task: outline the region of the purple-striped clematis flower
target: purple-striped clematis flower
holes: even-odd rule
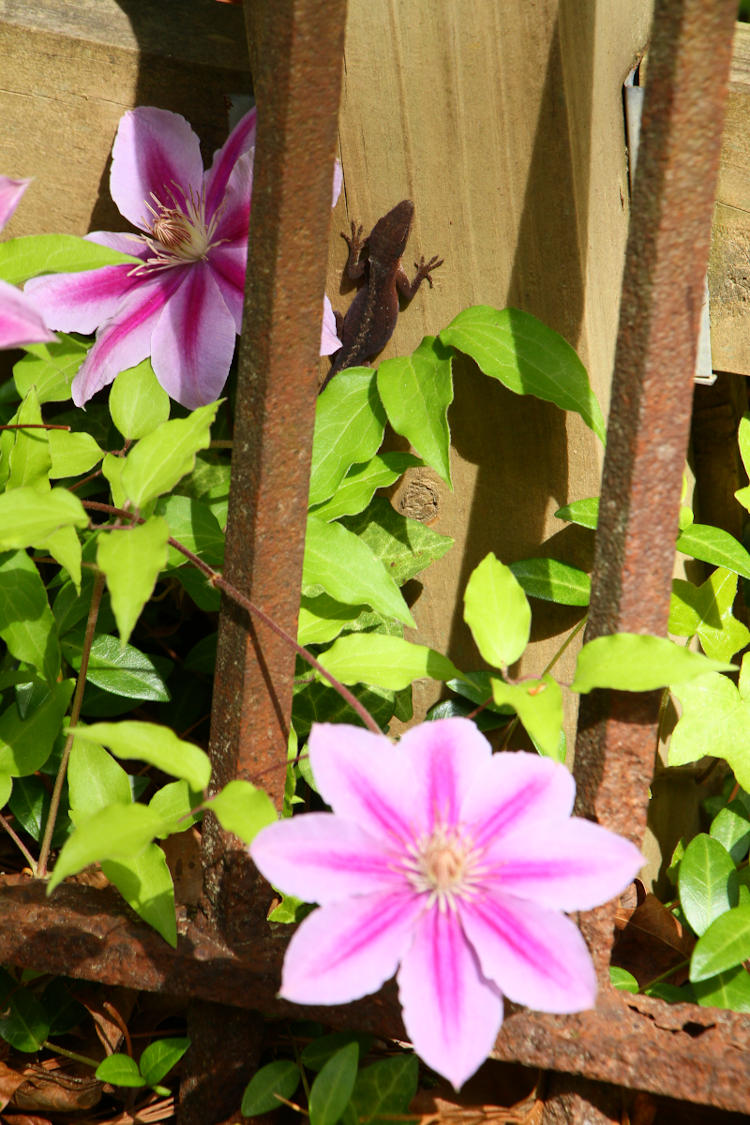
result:
[[[504,997],[538,1010],[565,1013],[587,1009],[595,1003],[596,979],[590,955],[577,927],[562,912],[593,908],[621,892],[644,863],[636,846],[588,820],[571,818],[575,781],[561,764],[524,752],[496,754],[471,721],[457,718],[424,723],[407,732],[397,744],[352,725],[314,725],[308,744],[315,781],[333,813],[310,813],[272,824],[259,833],[249,850],[260,871],[281,890],[320,905],[295,932],[286,954],[280,995],[293,1002],[312,1005],[346,1003],[376,990],[396,972],[407,1035],[424,1061],[459,1088],[490,1052],[502,1022]]]
[[[14,286],[0,279],[0,349],[21,347],[27,344],[51,341],[57,339],[47,328],[41,315],[30,298]],[[0,175],[0,230],[5,225],[14,212],[30,181],[26,179],[14,179]]]
[[[79,273],[41,277],[27,283],[25,292],[32,295],[50,328],[88,333],[98,330],[95,341],[73,382],[73,401],[80,407],[118,375],[150,355],[157,378],[171,397],[191,409],[215,400],[224,386],[241,326],[251,194],[256,114],[254,108],[239,121],[204,173],[198,138],[184,117],[155,107],[138,107],[122,116],[114,144],[110,180],[111,195],[123,216],[144,233],[140,235],[94,232],[87,238],[141,259],[140,265],[122,264]]]

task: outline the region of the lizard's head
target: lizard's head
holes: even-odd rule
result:
[[[400,258],[405,250],[414,213],[414,205],[411,200],[405,199],[400,202],[376,223],[368,239],[369,258],[392,259]]]

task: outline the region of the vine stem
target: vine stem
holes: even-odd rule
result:
[[[28,864],[34,877],[37,878],[37,864],[32,855],[6,818],[0,814],[0,825],[13,841],[22,853]]]
[[[317,672],[324,677],[361,719],[369,730],[379,735],[384,734],[371,714],[349,689],[334,676],[303,646],[285,630],[274,621],[267,613],[248,598],[231,583],[176,539],[169,537],[169,545],[180,552],[199,570],[206,576],[214,587],[223,591],[250,615],[260,620],[288,644],[292,648]],[[96,501],[83,501],[83,507],[128,519],[133,522],[144,523],[143,519],[130,512]]]
[[[96,623],[104,587],[105,578],[103,573],[97,572],[95,577],[82,651],[81,663],[73,699],[70,720],[70,728],[75,728],[79,719],[86,679],[91,647],[93,642]],[[37,866],[37,877],[42,878],[46,877],[50,850],[69,759],[75,735],[72,729],[67,736],[50,803],[50,807]]]

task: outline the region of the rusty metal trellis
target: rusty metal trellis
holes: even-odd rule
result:
[[[659,0],[656,10],[638,174],[628,247],[588,637],[618,630],[665,632],[680,481],[685,454],[695,350],[735,11],[735,0]],[[304,529],[323,275],[322,258],[330,212],[329,169],[335,137],[346,0],[246,0],[260,115],[247,293],[226,575],[294,634]],[[206,892],[203,912],[196,919],[180,918],[178,948],[172,951],[150,928],[127,913],[115,895],[74,885],[60,887],[50,905],[43,884],[10,879],[0,887],[0,961],[103,982],[191,997],[248,1011],[309,1013],[333,1026],[358,1028],[400,1038],[404,1035],[393,987],[354,1005],[320,1010],[293,1008],[275,997],[286,939],[248,921],[262,917],[263,895],[243,856],[215,827],[206,829]],[[493,1056],[589,1079],[740,1111],[750,1110],[750,1020],[743,1015],[618,994],[603,985],[596,1010],[566,1017],[509,1011]],[[224,605],[211,744],[218,785],[234,776],[252,777],[285,761],[293,663],[289,651],[261,626]],[[651,698],[599,694],[583,704],[575,759],[580,812],[640,841],[652,769],[655,713]],[[612,910],[604,908],[581,919],[601,977],[606,974],[612,931]],[[568,1082],[579,1102],[566,1120],[610,1120],[592,1104],[590,1086]],[[279,797],[284,771],[279,767],[270,786]]]

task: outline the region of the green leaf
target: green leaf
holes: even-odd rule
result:
[[[32,546],[42,546],[47,538],[60,528],[69,526],[84,527],[88,525],[89,519],[78,497],[64,488],[55,488],[47,492],[42,492],[32,487],[18,487],[0,495],[0,551],[10,550]]]
[[[605,441],[605,424],[599,405],[590,386],[586,370],[574,350],[563,338],[530,314],[517,309],[498,310],[480,305],[463,310],[440,335],[441,341],[471,356],[486,375],[495,378],[515,394],[531,394],[540,399],[554,403],[562,409],[578,413],[601,441]]]
[[[51,462],[48,432],[40,427],[43,421],[36,389],[31,387],[13,419],[14,423],[26,425],[30,428],[13,431],[14,439],[9,455],[9,472],[7,486],[8,490],[34,486],[46,492],[48,488],[48,481]]]
[[[192,470],[198,450],[207,448],[210,443],[210,428],[220,404],[216,402],[199,408],[184,419],[176,419],[164,422],[137,442],[126,458],[122,474],[122,483],[127,495],[137,509],[164,493],[171,491],[180,479]]]
[[[750,580],[750,554],[730,533],[712,526],[693,523],[678,536],[676,546],[677,550],[687,555],[715,566],[724,567]]]
[[[76,825],[80,825],[91,816],[112,804],[127,804],[131,799],[130,781],[126,772],[101,745],[76,735],[73,742],[68,766],[69,800],[72,817]]]
[[[160,1082],[184,1055],[190,1046],[190,1039],[185,1037],[156,1040],[144,1049],[139,1062],[140,1072],[148,1084],[152,1086]]]
[[[588,606],[590,597],[591,578],[585,571],[552,558],[530,558],[509,564],[510,569],[527,595],[559,604],[577,606]]]
[[[42,274],[76,272],[100,268],[104,266],[126,264],[137,265],[142,263],[139,258],[121,253],[89,240],[66,234],[44,234],[19,237],[5,241],[0,248],[0,277],[14,285],[21,285],[31,278]]]
[[[303,570],[303,582],[307,587],[320,585],[334,598],[347,604],[367,604],[377,611],[414,627],[414,621],[397,587],[383,565],[360,538],[337,523],[328,524],[314,517],[308,517]]]
[[[402,1116],[408,1112],[409,1106],[417,1091],[419,1069],[417,1057],[413,1054],[401,1053],[377,1061],[358,1072],[352,1096],[352,1104],[358,1120],[369,1125],[385,1125],[396,1116]]]
[[[714,920],[697,942],[692,955],[690,969],[690,982],[702,981],[739,965],[750,957],[750,905],[745,905],[730,909]]]
[[[741,800],[734,800],[718,812],[711,824],[709,832],[710,836],[724,846],[735,864],[740,863],[746,858],[750,849],[750,820],[747,813],[747,808]]]
[[[278,819],[273,803],[267,793],[243,779],[237,779],[230,782],[217,794],[207,802],[226,831],[232,832],[247,844],[251,842],[262,828]]]
[[[495,667],[504,668],[518,660],[529,642],[531,613],[526,595],[511,570],[490,553],[476,567],[469,578],[464,595],[464,619],[484,660]]]
[[[77,728],[76,734],[81,738],[103,743],[119,758],[142,760],[175,777],[186,779],[193,789],[202,790],[208,785],[211,769],[209,757],[200,748],[179,738],[170,728],[152,723],[128,720],[117,723],[95,723],[88,727]]]
[[[680,903],[689,924],[698,936],[702,935],[716,918],[738,904],[738,896],[734,863],[724,847],[705,833],[701,833],[692,840],[686,850],[679,869],[679,883]]]
[[[170,408],[169,396],[156,379],[149,356],[137,365],[120,373],[112,384],[109,396],[109,407],[113,423],[125,439],[134,441],[146,436],[169,418]]]
[[[14,785],[12,776],[6,772],[0,772],[0,808],[4,807],[12,796]]]
[[[49,758],[73,693],[74,681],[65,680],[51,686],[40,703],[30,712],[20,715],[17,703],[12,703],[0,716],[0,772],[14,776],[26,776],[36,772]]]
[[[122,646],[117,638],[107,635],[100,635],[95,637],[91,647],[90,659],[87,674],[87,680],[104,691],[127,698],[165,702],[169,701],[170,695],[162,677],[151,659],[146,655],[129,645]],[[74,640],[70,634],[61,641],[64,656],[75,670],[80,670],[81,658],[81,640]]]
[[[352,633],[340,638],[318,658],[321,664],[344,684],[365,683],[400,691],[417,679],[427,677],[437,680],[446,681],[460,674],[450,660],[429,647],[408,642],[399,637],[372,633]]]
[[[697,1003],[702,1006],[724,1008],[739,1012],[750,1012],[750,974],[741,964],[732,969],[704,980],[693,982],[693,990]]]
[[[746,473],[750,478],[750,415],[747,414],[741,419],[738,430],[738,445],[743,464]],[[735,497],[746,509],[750,510],[750,487],[746,487],[735,492]]]
[[[377,388],[393,429],[406,438],[423,459],[451,488],[450,459],[450,434],[446,411],[453,399],[452,354],[433,337],[426,337],[411,356],[388,359],[381,363],[377,372]]]
[[[18,988],[13,991],[9,999],[3,1006],[7,1010],[9,1005],[9,1013],[0,1017],[0,1036],[14,1048],[22,1052],[31,1053],[40,1050],[49,1033],[50,1021],[42,1005],[34,994],[23,988]]]
[[[560,508],[554,513],[555,517],[590,529],[596,529],[598,522],[599,497],[591,497],[578,500]]]
[[[337,1051],[321,1069],[311,1086],[309,1101],[309,1109],[310,1125],[336,1125],[344,1112],[352,1094],[357,1073],[359,1050],[357,1043],[353,1042]]]
[[[299,1085],[301,1074],[298,1066],[293,1060],[278,1059],[260,1068],[254,1075],[243,1094],[240,1113],[247,1118],[271,1112],[281,1105],[280,1098],[291,1099]]]
[[[72,381],[93,342],[80,340],[73,336],[58,331],[58,340],[47,344],[35,345],[27,349],[27,353],[13,368],[14,381],[20,396],[24,398],[33,385],[36,389],[40,403],[68,401],[71,396]]]
[[[301,1061],[305,1068],[319,1072],[328,1060],[340,1049],[350,1043],[356,1043],[359,1050],[359,1057],[364,1058],[372,1047],[373,1035],[345,1031],[331,1033],[312,1039],[303,1049],[300,1056]]]
[[[173,882],[164,853],[156,844],[152,843],[137,855],[117,860],[101,859],[102,870],[107,879],[113,883],[131,908],[160,934],[169,945],[176,949],[177,935]],[[149,1084],[160,1080],[147,1078]]]
[[[609,970],[610,982],[616,989],[636,994],[639,992],[639,986],[636,978],[628,971],[623,968],[615,966],[610,966]]]
[[[690,636],[697,634],[704,652],[714,659],[730,660],[735,653],[747,646],[750,641],[750,630],[733,616],[733,606],[737,590],[738,576],[725,568],[717,568],[700,587],[681,579],[674,579],[670,604],[669,631],[675,635]]]
[[[131,1087],[144,1087],[147,1083],[141,1075],[135,1060],[129,1056],[119,1053],[114,1053],[103,1060],[96,1069],[95,1075],[99,1080],[116,1086]]]
[[[491,677],[493,699],[496,705],[509,705],[514,709],[540,752],[554,760],[564,760],[565,747],[560,738],[563,720],[562,693],[556,681],[548,674],[541,679],[531,679],[518,684],[509,684]],[[563,758],[560,759],[561,745]]]
[[[157,578],[166,565],[169,528],[165,518],[153,516],[144,523],[101,533],[98,540],[97,564],[106,576],[112,606],[122,643],[126,643],[144,606],[153,592]]]
[[[298,620],[298,643],[304,646],[327,643],[335,638],[343,629],[357,618],[363,610],[363,606],[349,606],[335,600],[325,593],[312,597],[303,595],[301,599]]]
[[[202,801],[202,795],[193,790],[183,778],[161,787],[150,800],[149,806],[164,822],[166,828],[158,834],[163,837],[185,831],[201,818],[200,811],[193,811]]]
[[[366,511],[346,519],[343,523],[347,530],[354,532],[383,564],[393,581],[400,586],[418,574],[432,562],[442,557],[453,544],[453,539],[435,532],[419,521],[399,514],[385,497],[376,497]]]
[[[46,590],[35,564],[24,550],[0,554],[0,636],[15,659],[30,664],[47,682],[54,682],[60,670],[61,655],[56,622],[48,603]]]
[[[688,650],[667,639],[643,634],[622,633],[597,638],[583,646],[578,656],[575,678],[571,686],[572,690],[585,693],[595,688],[608,688],[626,691],[646,691],[684,683],[712,671],[731,671],[734,666]]]
[[[51,465],[49,475],[52,479],[78,476],[87,472],[103,458],[104,452],[91,435],[85,432],[72,432],[60,430],[49,430],[48,436]]]
[[[73,527],[64,527],[55,532],[45,540],[44,546],[61,567],[67,571],[77,590],[80,590],[82,578],[82,550],[80,541],[77,533]]]
[[[130,859],[143,852],[163,826],[160,820],[148,807],[138,804],[130,803],[110,805],[91,816],[81,825],[76,827],[61,849],[47,888],[48,895],[66,877],[74,874],[95,862],[112,859]]]
[[[122,481],[122,477],[126,462],[124,457],[109,453],[103,458],[101,469],[103,475],[110,485],[114,505],[121,508],[126,506],[128,498]]]
[[[707,753],[728,761],[742,787],[750,790],[750,663],[745,657],[743,662],[738,689],[728,677],[713,673],[672,688],[672,693],[680,703],[682,713],[670,740],[668,759],[669,765],[680,765],[700,759]]]
[[[366,508],[377,489],[387,487],[396,481],[408,468],[422,465],[422,461],[412,454],[400,452],[390,452],[377,455],[365,464],[352,466],[329,500],[312,508],[311,514],[328,521],[349,515],[357,514]]]
[[[385,423],[385,414],[377,392],[375,372],[368,369],[354,368],[339,373],[320,395],[317,404],[311,468],[309,501],[311,505],[322,503],[332,496],[352,465],[369,461],[379,448],[383,438]]]
[[[225,536],[211,508],[205,503],[194,498],[177,494],[160,498],[156,506],[156,514],[163,516],[169,526],[169,535],[197,555],[210,565],[219,566],[223,564]],[[185,555],[170,546],[168,550],[167,567],[179,567],[188,563]]]

